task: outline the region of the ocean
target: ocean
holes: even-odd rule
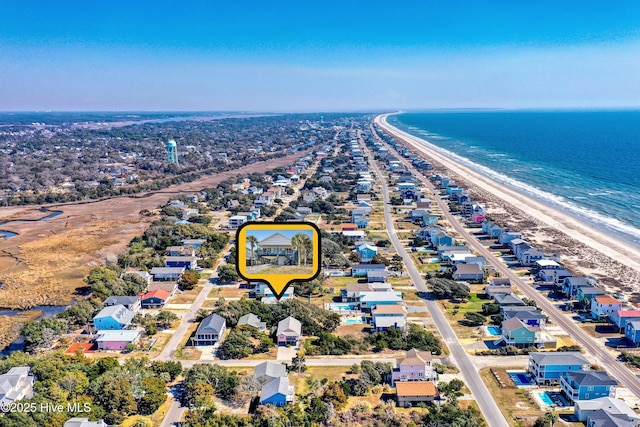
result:
[[[518,191],[560,209],[606,232],[640,247],[640,110],[619,111],[563,111],[545,112],[493,111],[404,113],[387,118],[388,123],[423,140],[441,153],[457,159],[474,169]]]

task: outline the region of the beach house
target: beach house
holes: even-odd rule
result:
[[[397,304],[392,305],[385,305],[375,306],[371,311],[372,320],[371,325],[375,331],[383,331],[389,328],[401,328],[405,326],[407,321],[407,310],[404,305]]]
[[[432,365],[432,356],[430,352],[426,351],[421,351],[414,348],[407,352],[405,357],[396,361],[396,367],[391,370],[391,385],[394,385],[396,381],[428,381],[436,379],[436,375]]]
[[[262,384],[264,384],[274,379],[282,377],[287,377],[287,372],[286,365],[278,362],[272,361],[266,361],[255,366],[254,373],[254,378]]]
[[[402,298],[400,292],[390,291],[386,291],[378,292],[374,291],[372,292],[361,292],[359,299],[359,305],[361,309],[372,309],[373,307],[387,305],[394,305],[402,303]]]
[[[371,261],[374,256],[379,252],[376,246],[368,244],[362,244],[357,246],[355,251],[359,255],[361,262],[365,263]]]
[[[260,263],[266,263],[274,265],[295,265],[298,260],[298,252],[291,243],[291,239],[280,233],[274,233],[258,242],[258,248],[256,251],[257,258]]]
[[[111,296],[105,300],[104,305],[105,307],[118,305],[122,305],[129,309],[129,310],[136,311],[141,308],[141,301],[139,296]]]
[[[118,330],[127,329],[130,327],[135,314],[132,310],[127,309],[124,305],[118,304],[120,305],[109,306],[102,309],[93,319],[93,323],[96,330]]]
[[[582,276],[573,276],[571,277],[565,278],[562,288],[564,294],[571,298],[575,297],[579,288],[584,287],[593,286],[596,282],[590,278]]]
[[[546,318],[541,311],[534,307],[524,306],[510,306],[501,308],[502,313],[505,321],[513,318],[517,318],[525,325],[539,328],[543,328],[545,324]]]
[[[252,327],[261,332],[264,332],[266,329],[266,322],[262,322],[260,317],[252,313],[250,313],[239,317],[237,327],[244,326]]]
[[[509,279],[501,278],[495,278],[491,281],[490,285],[484,288],[485,293],[490,299],[494,299],[497,295],[502,294],[510,294],[513,290]]]
[[[610,296],[606,295],[599,295],[594,297],[591,301],[591,314],[593,319],[600,320],[608,319],[612,314],[617,312],[622,309],[622,303],[616,299]]]
[[[590,417],[595,414],[604,412],[614,416],[619,420],[611,424],[603,424],[607,426],[633,427],[637,426],[640,419],[640,415],[636,413],[622,400],[610,397],[599,398],[586,400],[578,400],[574,402],[575,414],[576,418],[581,422],[586,423]],[[620,420],[624,420],[624,424],[620,424]],[[587,427],[595,427],[593,423]]]
[[[437,390],[434,383],[426,381],[414,382],[402,382],[400,381],[395,383],[396,389],[396,399],[398,407],[411,407],[419,404],[432,403],[438,395]]]
[[[503,293],[495,295],[494,301],[502,307],[520,306],[524,306],[526,305],[522,299],[517,295],[513,293]]]
[[[478,282],[482,281],[484,277],[484,273],[478,264],[457,264],[453,273],[453,278],[456,280]]]
[[[579,288],[576,294],[576,299],[579,301],[588,300],[588,303],[591,304],[591,300],[598,296],[602,296],[606,294],[605,291],[594,286],[583,287]]]
[[[33,397],[33,388],[35,381],[35,377],[29,366],[22,366],[18,367],[13,367],[0,376],[0,405],[10,405],[14,402],[23,399]]]
[[[384,264],[357,264],[351,266],[351,277],[366,277],[369,271],[384,271],[386,267]]]
[[[64,423],[63,427],[109,427],[103,420],[95,421],[91,421],[87,418],[77,417],[73,417]]]
[[[288,346],[286,345],[297,346],[301,340],[302,334],[302,325],[300,321],[290,316],[278,322],[277,333],[276,331],[277,342],[278,346]]]
[[[218,314],[211,314],[211,315],[202,320],[195,334],[194,339],[195,345],[213,345],[220,341],[223,336],[226,329],[226,319]]]
[[[615,397],[617,381],[612,378],[604,371],[587,371],[583,372],[569,372],[561,375],[560,383],[560,387],[563,393],[571,403],[577,400],[586,400],[604,397]]]
[[[154,281],[175,281],[179,280],[185,269],[184,267],[154,267],[150,270]]]
[[[197,266],[197,256],[167,256],[165,259],[165,267],[183,267],[186,269],[195,269]]]
[[[632,321],[640,321],[640,310],[635,309],[633,310],[619,310],[615,312],[610,315],[610,319],[618,328],[619,332],[623,333],[626,327],[626,323]]]
[[[517,347],[526,347],[534,345],[536,341],[536,332],[540,330],[533,326],[526,325],[519,319],[515,317],[510,318],[510,319],[503,321],[501,326],[502,340],[504,344]]]
[[[162,308],[168,302],[172,295],[170,291],[163,289],[154,289],[144,294],[141,298],[141,307],[145,309],[158,308]]]
[[[120,351],[125,350],[127,345],[137,343],[142,335],[142,331],[138,330],[103,330],[96,333],[95,341],[99,350],[112,351]]]
[[[561,376],[570,372],[582,371],[586,371],[590,369],[590,363],[580,352],[533,352],[529,354],[529,365],[528,370],[538,385],[552,385],[559,384]]]
[[[281,407],[287,404],[293,404],[294,402],[295,391],[294,386],[290,384],[288,377],[284,376],[271,379],[271,380],[263,385],[261,390],[259,402],[262,405],[270,404],[279,407]]]
[[[640,321],[627,321],[625,329],[625,337],[636,347],[638,347],[640,343]]]

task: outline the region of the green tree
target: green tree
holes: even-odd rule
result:
[[[468,326],[479,326],[484,324],[486,320],[485,316],[478,312],[467,312],[463,315],[466,321]]]
[[[250,245],[251,251],[251,260],[253,265],[255,265],[256,260],[257,262],[257,257],[255,251],[258,245],[258,240],[256,236],[252,235],[248,235],[246,238],[247,243]]]
[[[307,258],[308,254],[311,250],[312,246],[312,242],[310,237],[303,233],[296,233],[291,239],[291,245],[297,249],[298,255],[298,266],[302,262],[305,266],[307,263]]]
[[[218,277],[221,282],[232,282],[237,281],[239,277],[236,270],[236,266],[233,264],[226,264],[219,267],[218,272]]]
[[[142,415],[149,415],[154,413],[167,399],[167,390],[164,381],[158,378],[150,377],[142,379],[142,385],[144,393],[138,402],[138,412]]]
[[[195,288],[198,283],[199,279],[198,274],[191,270],[188,270],[183,273],[178,281],[179,287],[183,290],[190,290]]]

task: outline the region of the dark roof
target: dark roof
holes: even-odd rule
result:
[[[579,352],[533,352],[529,354],[530,359],[534,360],[539,365],[590,365],[589,361]]]
[[[382,264],[355,264],[357,265],[352,265],[351,268],[353,270],[365,269],[372,270],[384,270],[386,265]]]
[[[590,420],[594,427],[628,427],[632,424],[630,419],[627,415],[621,414],[611,414],[605,410],[601,409],[590,413],[587,418]]]
[[[574,380],[578,385],[583,386],[608,385],[613,386],[617,385],[617,381],[610,377],[606,372],[602,371],[587,371],[583,372],[569,372],[567,375],[568,378]]]

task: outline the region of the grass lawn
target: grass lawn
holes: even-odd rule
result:
[[[345,288],[347,284],[352,283],[357,283],[358,281],[364,279],[351,277],[332,277],[328,278],[323,282],[323,286],[328,287],[341,288]]]
[[[243,295],[249,293],[249,289],[241,289],[236,285],[227,285],[225,286],[218,286],[213,288],[209,294],[207,298],[221,298],[219,297],[230,298],[235,297],[239,298]]]
[[[403,300],[408,301],[421,301],[422,299],[417,295],[417,291],[409,290],[402,290],[403,298]]]
[[[324,366],[320,367],[308,367],[306,371],[300,374],[292,372],[289,375],[290,382],[295,385],[296,394],[301,395],[305,395],[311,392],[307,379],[313,379],[318,381],[318,383],[324,379],[331,381],[338,381],[345,377],[352,377],[347,372],[351,368],[347,366]]]
[[[202,353],[196,346],[188,345],[186,344],[190,344],[189,339],[195,332],[199,324],[195,323],[190,325],[175,353],[175,358],[179,360],[198,360]]]
[[[406,276],[408,277],[402,277],[398,278],[394,277],[389,278],[388,281],[392,286],[408,286],[412,285],[412,281],[410,277]]]
[[[538,406],[524,389],[512,388],[501,388],[491,372],[489,368],[484,368],[479,371],[481,377],[488,388],[490,393],[511,426],[518,427],[532,425],[537,418],[545,414]],[[500,367],[493,368],[502,379],[505,384],[510,384],[506,370],[509,369],[520,369],[518,368]],[[516,417],[523,418],[516,421]]]
[[[194,302],[202,288],[201,286],[196,286],[194,289],[181,292],[183,293],[178,293],[171,299],[170,304],[189,304]]]

